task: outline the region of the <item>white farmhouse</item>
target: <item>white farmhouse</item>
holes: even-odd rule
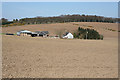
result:
[[[67,32],[65,36],[62,37],[68,39],[73,39],[74,38],[72,34],[73,33]]]

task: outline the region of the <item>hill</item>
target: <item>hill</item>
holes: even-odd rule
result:
[[[109,23],[95,22],[69,22],[67,23],[59,23],[45,24],[40,24],[28,25],[18,26],[4,27],[2,29],[3,33],[15,33],[20,30],[24,30],[25,28],[25,30],[36,31],[49,31],[51,36],[57,35],[56,34],[60,31],[68,31],[72,33],[76,30],[79,28],[77,27],[87,28],[91,28],[96,30],[105,37],[117,37],[118,28],[118,24],[116,23]]]

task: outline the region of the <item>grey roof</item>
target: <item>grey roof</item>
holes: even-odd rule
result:
[[[66,34],[64,35],[66,35],[70,32],[66,32]]]
[[[47,31],[42,31],[41,33],[45,34],[49,34],[49,32]]]
[[[47,31],[35,31],[34,34],[37,33],[35,34],[45,35],[50,33]]]
[[[33,33],[31,31],[25,30],[19,30],[21,31],[17,31],[17,33]]]
[[[40,31],[35,31],[35,33],[40,34],[42,32]]]

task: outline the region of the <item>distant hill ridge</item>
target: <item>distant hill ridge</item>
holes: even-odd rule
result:
[[[2,20],[2,25],[11,24],[15,25],[13,26],[17,25],[32,24],[44,24],[48,23],[46,24],[53,23],[58,23],[73,22],[103,22],[110,23],[114,23],[118,22],[118,18],[113,18],[100,16],[92,15],[83,15],[85,14],[81,15],[76,14],[72,15],[64,15],[49,17],[40,17],[28,18],[24,18],[17,20],[19,19],[13,19],[13,21],[8,21],[8,20],[4,18],[0,19]]]

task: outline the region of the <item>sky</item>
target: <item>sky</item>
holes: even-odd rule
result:
[[[46,17],[51,16],[55,16],[71,14],[71,15],[74,14],[78,14],[83,15],[81,14],[89,15],[93,15],[109,17],[117,18],[118,16],[118,3],[116,2],[2,2],[2,17],[7,18],[9,20],[25,18],[27,18],[25,17],[30,18],[40,16]]]

